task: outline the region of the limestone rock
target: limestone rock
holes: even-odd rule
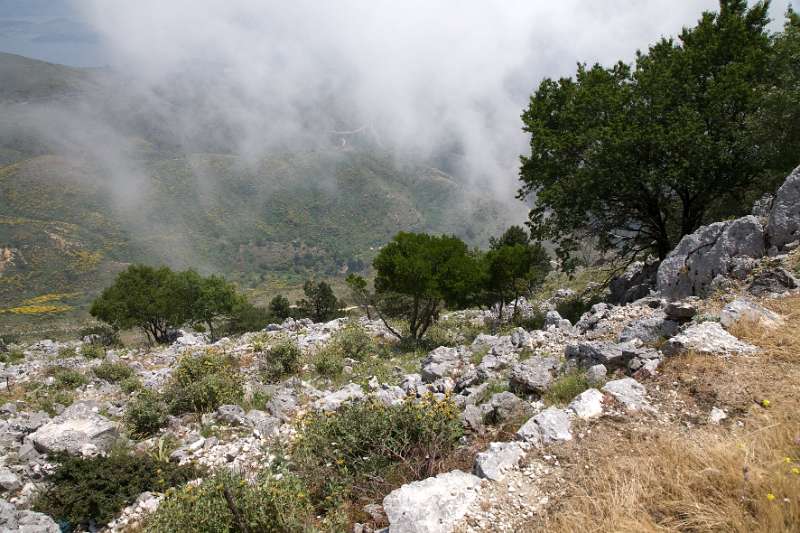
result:
[[[81,408],[77,404],[72,406],[51,421],[37,429],[29,438],[39,452],[46,453],[61,451],[74,455],[84,455],[107,451],[119,436],[117,425],[97,413]]]
[[[787,245],[800,239],[800,166],[789,175],[783,184],[778,190],[773,201],[767,226],[767,236],[770,246],[775,248],[779,251],[783,250]]]
[[[781,294],[798,288],[800,284],[795,276],[784,268],[771,268],[756,273],[747,289],[749,293],[758,296]]]
[[[320,411],[336,411],[345,403],[363,399],[365,395],[362,389],[358,384],[351,383],[338,390],[323,397],[315,402],[315,408]]]
[[[632,378],[624,378],[617,380],[609,381],[602,389],[602,391],[612,396],[630,411],[647,410],[653,410],[653,409],[646,397],[646,391],[645,387]]]
[[[601,416],[603,413],[603,403],[604,397],[603,393],[596,389],[590,388],[576,396],[569,405],[568,408],[574,412],[579,419],[589,419]]]
[[[644,343],[652,343],[662,339],[671,337],[677,332],[679,325],[677,322],[666,318],[666,315],[660,315],[636,320],[625,326],[619,336],[619,342],[628,342],[634,340],[638,340]]]
[[[779,315],[753,302],[741,298],[735,300],[724,307],[720,314],[720,323],[726,328],[730,328],[741,320],[744,320],[758,324],[764,327],[773,328],[783,324],[783,319]]]
[[[26,533],[61,533],[61,528],[48,516],[42,513],[24,510],[18,510],[10,503],[4,500],[0,499],[0,532],[5,533],[11,533],[15,532]]]
[[[560,441],[567,441],[572,440],[570,416],[566,410],[553,407],[549,407],[529,420],[517,431],[517,438],[535,445],[545,445]]]
[[[646,262],[638,261],[628,266],[624,273],[612,279],[609,285],[610,295],[608,301],[618,305],[624,305],[633,302],[650,294],[651,290],[655,289],[658,264],[658,260],[650,260]]]
[[[487,450],[477,455],[474,467],[474,472],[477,476],[494,481],[502,480],[506,475],[508,471],[517,466],[524,455],[524,451],[519,443],[515,442],[492,442]]]
[[[684,300],[685,301],[674,301],[667,303],[664,309],[665,314],[668,319],[678,322],[684,322],[693,318],[697,313],[697,307],[692,302]]]
[[[456,470],[419,481],[407,484],[393,491],[384,498],[383,505],[390,524],[389,533],[445,533],[453,530],[457,523],[466,513],[469,508],[477,499],[481,480],[477,476]]]
[[[755,216],[750,215],[733,221],[719,222],[698,228],[694,233],[684,236],[678,245],[659,266],[657,278],[658,290],[662,296],[671,299],[679,299],[694,295],[703,295],[707,293],[712,282],[719,274],[726,277],[734,274],[741,279],[748,273],[747,268],[748,262],[742,259],[755,259],[765,256],[765,228]]]
[[[681,333],[668,340],[661,350],[667,355],[675,355],[691,351],[707,354],[717,354],[726,355],[735,354],[744,355],[756,353],[757,348],[738,339],[723,329],[719,323],[709,321],[691,325]]]
[[[551,357],[542,357],[534,356],[521,363],[514,365],[511,370],[509,382],[511,388],[526,393],[542,394],[547,391],[554,380],[554,376],[559,366],[559,362],[557,358]]]
[[[607,374],[607,369],[604,365],[600,364],[596,364],[588,368],[586,372],[586,378],[589,384],[596,384],[604,382],[606,378]]]

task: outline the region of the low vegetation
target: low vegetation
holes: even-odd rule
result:
[[[61,454],[52,455],[47,460],[55,465],[55,470],[46,477],[47,485],[43,492],[37,496],[33,503],[33,509],[51,515],[61,526],[63,532],[84,531],[102,528],[126,506],[132,503],[144,491],[162,491],[195,478],[201,473],[193,467],[158,461],[146,455],[135,455],[123,450],[114,450],[109,455],[89,458],[79,458]]]
[[[265,379],[270,382],[279,380],[295,373],[299,370],[302,355],[299,348],[294,341],[283,340],[272,346],[263,350],[259,357],[259,368]]]
[[[210,412],[224,404],[238,404],[242,402],[244,394],[242,377],[236,363],[232,358],[209,350],[200,355],[188,354],[182,357],[173,371],[171,379],[165,391],[165,400],[169,406],[169,411],[175,415],[190,412]]]
[[[135,397],[128,404],[124,417],[125,426],[132,435],[138,438],[147,438],[157,433],[167,423],[168,408],[166,403],[162,397],[155,392],[148,389],[138,391]]]
[[[113,363],[108,361],[104,361],[99,365],[93,368],[93,373],[99,378],[114,383],[120,382],[133,376],[133,369],[124,363]]]

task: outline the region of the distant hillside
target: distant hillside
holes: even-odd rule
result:
[[[193,153],[148,133],[148,120],[126,128],[126,143],[136,149],[125,154],[126,173],[111,167],[119,162],[57,149],[40,129],[29,128],[25,97],[67,98],[70,91],[103,91],[93,73],[0,54],[0,70],[13,78],[15,83],[2,89],[9,112],[0,122],[0,318],[46,315],[82,307],[128,263],[143,262],[222,273],[248,288],[279,280],[292,285],[312,275],[335,276],[367,268],[377,249],[400,230],[454,233],[475,245],[484,243],[525,210],[509,211],[484,192],[419,160],[402,159],[366,142],[356,148],[332,142],[328,145],[269,154],[252,161],[227,153]]]

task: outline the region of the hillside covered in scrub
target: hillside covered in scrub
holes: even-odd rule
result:
[[[193,9],[146,0],[110,8],[98,0],[75,3],[83,24],[72,29],[128,68],[71,68],[0,53],[0,533],[238,533],[797,532],[800,522],[800,15],[786,5],[778,22],[770,1],[720,0],[688,25],[683,4],[653,11],[659,0],[625,10],[573,2],[492,6],[466,0],[453,13],[436,5],[322,4],[194,0]],[[0,40],[44,29],[0,15]],[[588,16],[591,50],[564,27]],[[553,67],[572,45],[593,62]],[[654,30],[672,16],[685,25],[672,37]],[[617,46],[630,47],[627,59],[617,60]]]

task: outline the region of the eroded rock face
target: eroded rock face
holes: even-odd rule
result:
[[[782,294],[790,290],[798,289],[800,284],[793,274],[782,267],[766,269],[755,274],[747,290],[751,294],[756,296],[775,295]]]
[[[383,506],[390,524],[389,533],[445,533],[451,531],[477,498],[481,480],[477,476],[456,470],[420,481],[407,484],[393,491],[383,499]]]
[[[800,240],[800,166],[789,175],[784,183],[778,190],[772,203],[767,230],[767,237],[770,247],[778,252],[782,251],[790,244]]]
[[[608,301],[618,305],[624,305],[649,295],[651,290],[655,289],[658,264],[657,260],[648,260],[647,262],[637,261],[628,266],[624,273],[612,280],[609,285],[610,295]]]
[[[692,234],[684,236],[678,245],[659,266],[657,277],[657,287],[662,296],[671,299],[681,299],[689,296],[706,294],[715,278],[719,276],[743,279],[749,274],[755,264],[753,260],[764,256],[766,252],[765,244],[766,234],[764,227],[757,217],[751,215],[732,221],[716,223],[701,227]]]
[[[756,353],[757,348],[738,339],[723,329],[719,323],[713,322],[703,322],[698,324],[693,324],[681,333],[668,340],[662,348],[663,352],[668,355],[675,355],[692,351],[705,354],[729,355],[734,354],[744,355]]]
[[[632,378],[624,378],[619,380],[609,381],[602,389],[602,391],[612,396],[617,401],[623,405],[629,411],[649,410],[653,409],[646,397],[646,391],[645,387]]]
[[[603,393],[596,389],[590,388],[576,396],[567,408],[573,411],[578,418],[583,419],[589,419],[598,417],[603,414],[603,403],[604,397]]]
[[[554,380],[559,364],[558,359],[553,357],[540,357],[534,356],[521,363],[514,366],[511,370],[509,383],[511,388],[526,393],[542,394],[547,391]]]

